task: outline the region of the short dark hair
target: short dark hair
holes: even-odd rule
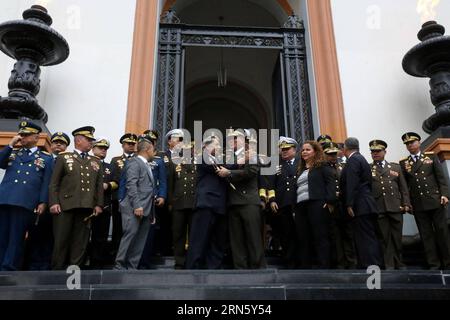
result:
[[[350,137],[345,140],[344,145],[348,150],[359,150],[359,142],[357,138],[353,137]]]
[[[155,145],[149,140],[143,139],[139,141],[137,145],[137,150],[138,154],[140,152],[148,149],[150,145]]]

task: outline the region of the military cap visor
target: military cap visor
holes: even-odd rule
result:
[[[68,145],[70,144],[70,140],[68,136],[61,132],[54,134],[51,139],[51,143],[52,142],[60,141]]]
[[[184,134],[183,130],[179,129],[173,129],[168,132],[165,137],[167,141],[173,138],[184,138]]]
[[[339,152],[339,149],[336,143],[330,142],[326,143],[324,143],[323,148],[323,150],[325,154],[335,154]]]
[[[110,145],[109,141],[105,139],[101,139],[101,140],[96,141],[93,146],[94,147],[104,147],[108,149],[109,149]]]
[[[407,132],[409,133],[405,133],[402,137],[403,143],[406,144],[413,141],[421,141],[421,138],[419,134],[412,132]]]
[[[74,130],[71,135],[75,136],[79,135],[84,136],[89,139],[91,140],[95,140],[94,135],[93,135],[95,131],[94,127],[88,126]]]
[[[120,142],[121,144],[126,143],[136,144],[138,139],[137,135],[131,133],[127,133],[120,138]]]
[[[379,140],[373,140],[369,143],[369,147],[371,151],[382,151],[386,149],[388,145],[387,144],[385,141]]]
[[[42,130],[41,127],[31,122],[27,121],[22,121],[19,125],[19,129],[18,133],[21,134],[25,135],[34,134],[38,134],[43,131]]]
[[[317,138],[317,142],[322,143],[320,144],[332,142],[332,138],[328,135],[322,135]]]

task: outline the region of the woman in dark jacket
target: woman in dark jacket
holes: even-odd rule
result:
[[[295,218],[299,249],[299,260],[301,268],[311,268],[313,264],[313,257],[316,257],[319,268],[329,268],[331,255],[330,244],[330,215],[334,210],[334,204],[336,200],[336,186],[331,168],[325,164],[323,151],[320,145],[314,141],[308,141],[303,144],[298,168],[297,193],[297,204],[295,210]]]

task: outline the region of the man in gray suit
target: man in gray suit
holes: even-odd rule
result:
[[[137,269],[145,244],[150,225],[154,220],[154,180],[149,161],[155,156],[154,145],[154,140],[148,135],[144,135],[139,138],[137,148],[138,156],[127,161],[124,171],[125,179],[125,195],[120,203],[122,219],[123,233],[117,255],[114,269],[119,270],[131,269],[133,270]]]

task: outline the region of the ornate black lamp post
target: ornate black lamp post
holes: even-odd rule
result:
[[[56,65],[66,60],[69,55],[69,47],[67,41],[58,33],[50,27],[52,23],[52,19],[48,14],[45,8],[34,4],[31,8],[23,12],[23,20],[18,20],[10,21],[0,24],[0,50],[7,55],[17,61],[14,65],[8,84],[9,92],[7,97],[0,97],[0,118],[9,119],[31,119],[46,124],[48,116],[44,109],[40,106],[36,97],[40,89],[40,66],[47,66]],[[8,122],[0,119],[0,123],[5,127]],[[17,127],[11,129],[17,130]],[[9,128],[2,128],[4,130]]]
[[[434,21],[424,23],[417,36],[421,42],[410,50],[405,56],[403,60],[403,68],[407,74],[417,77],[426,77],[430,78],[430,89],[431,100],[436,109],[436,113],[425,120],[422,127],[425,132],[432,134],[429,140],[434,140],[437,138],[450,137],[450,36],[444,36],[445,28]]]

